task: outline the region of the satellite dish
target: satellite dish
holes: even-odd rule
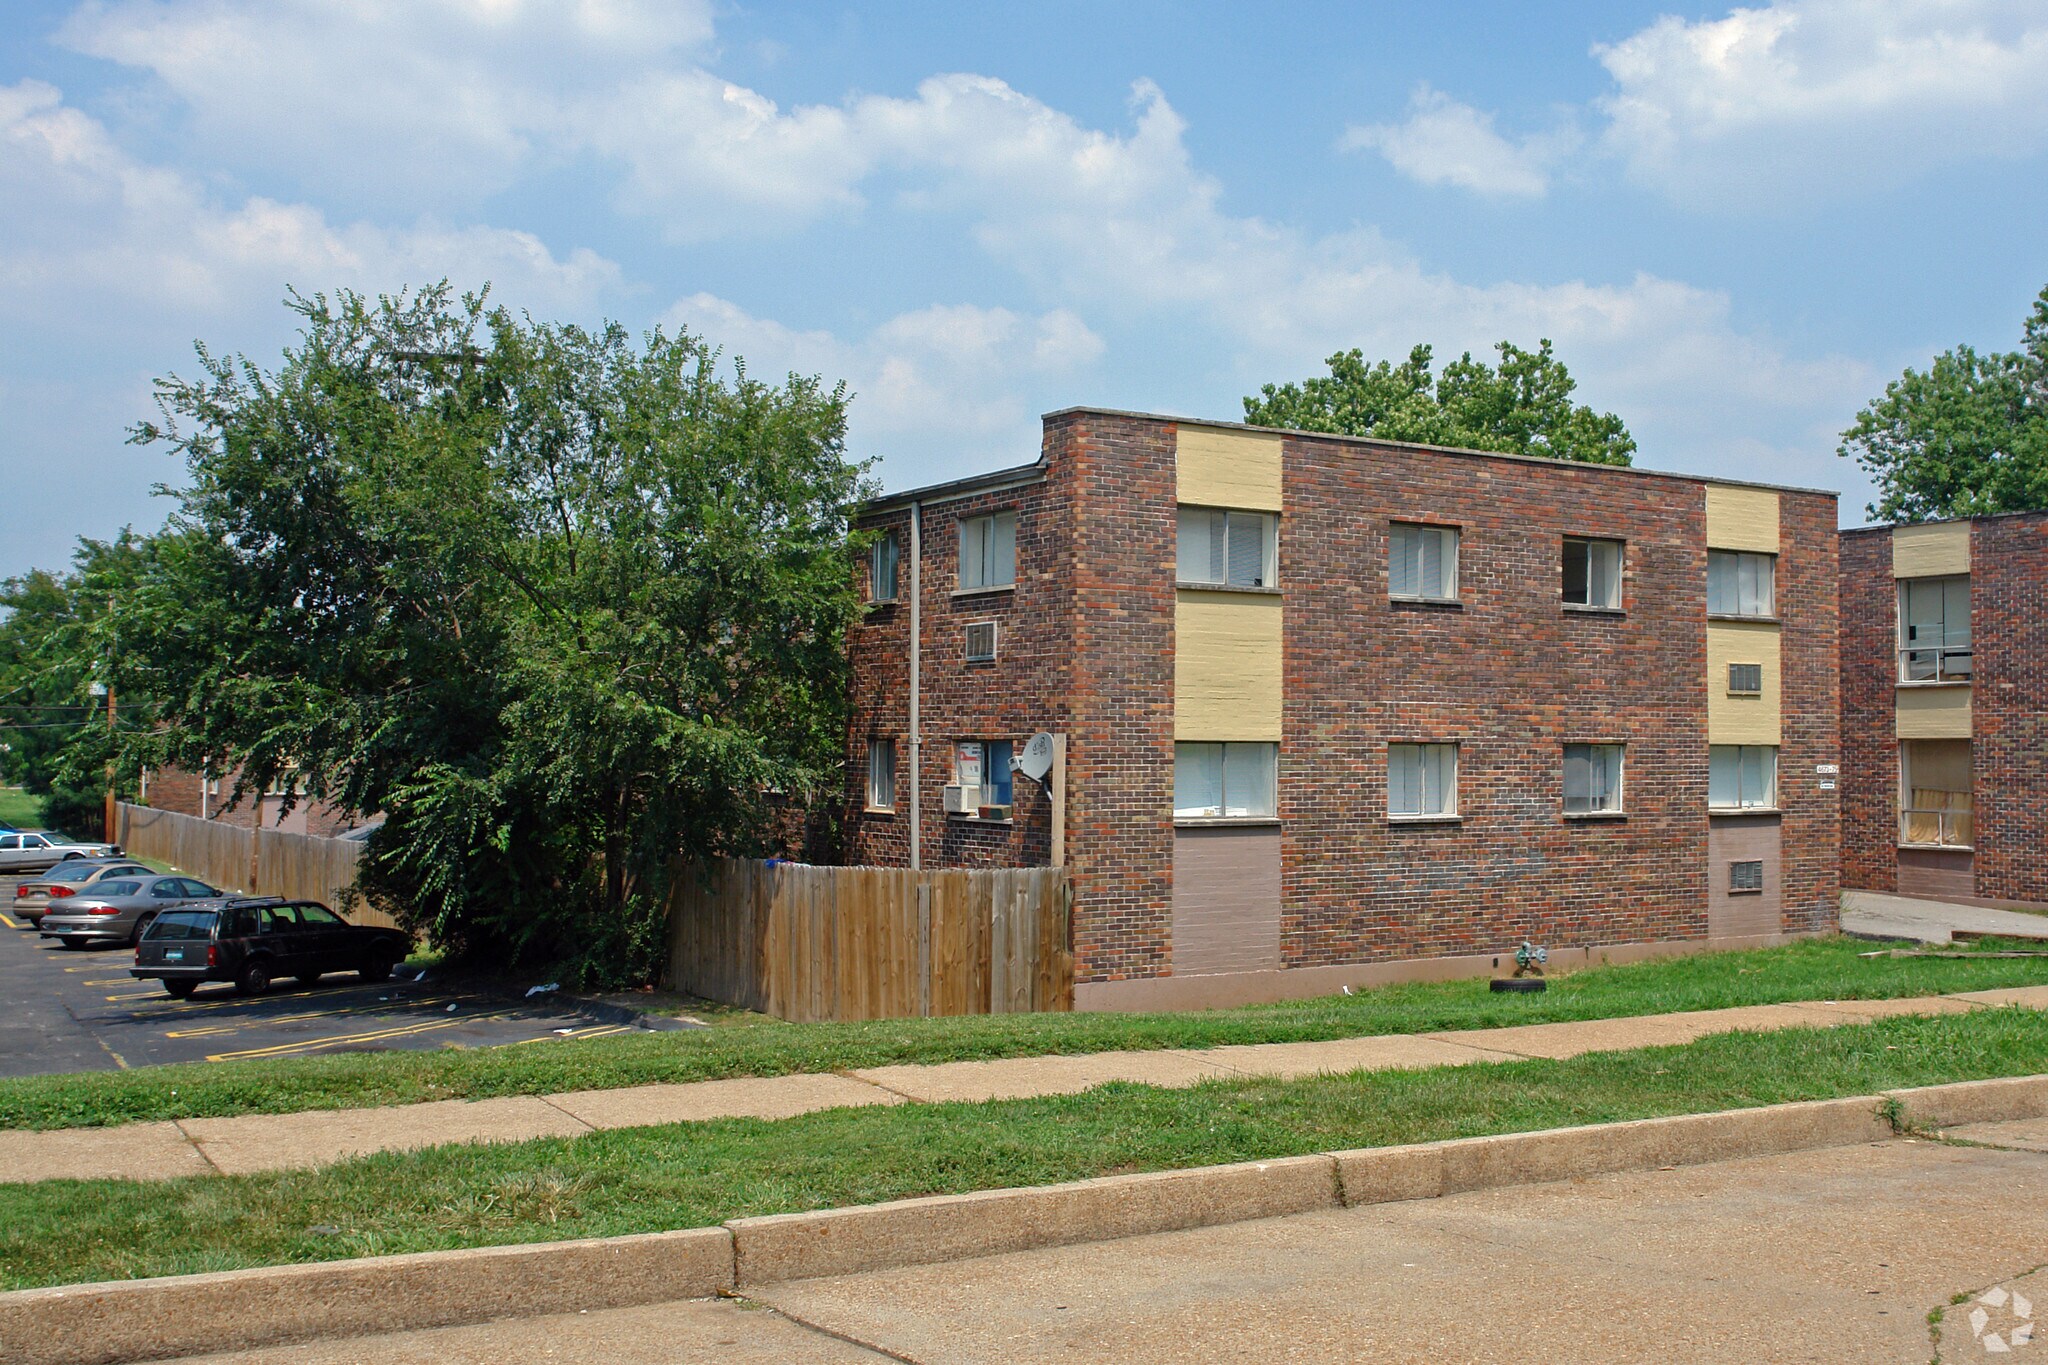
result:
[[[1015,768],[1035,781],[1043,781],[1052,766],[1054,751],[1053,737],[1049,733],[1041,732],[1031,737],[1015,761]]]

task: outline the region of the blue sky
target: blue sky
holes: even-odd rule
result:
[[[547,317],[691,326],[761,373],[818,372],[854,388],[852,444],[895,487],[1031,459],[1039,413],[1078,402],[1231,419],[1259,382],[1307,376],[1338,348],[1396,357],[1425,340],[1441,355],[1551,336],[1589,402],[1628,420],[1647,466],[1840,488],[1852,524],[1869,495],[1858,470],[1833,454],[1840,428],[1902,368],[1958,342],[2009,350],[2048,265],[2048,7],[2035,0],[1786,0],[1744,9],[1623,4],[704,4],[691,0],[9,0],[0,49],[0,574],[63,560],[74,537],[158,525],[168,507],[149,490],[182,474],[168,455],[123,444],[127,425],[150,415],[150,378],[191,368],[194,339],[271,364],[290,337],[285,288],[393,290],[447,276]]]

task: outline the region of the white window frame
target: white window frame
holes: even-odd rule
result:
[[[1625,542],[1615,538],[1578,535],[1563,536],[1560,564],[1560,591],[1563,605],[1590,610],[1619,611],[1623,609],[1623,573],[1625,561]],[[1586,600],[1577,602],[1570,598],[1563,581],[1565,569],[1564,560],[1574,545],[1585,546],[1587,551]],[[1593,601],[1592,586],[1595,580],[1593,569],[1593,556],[1596,549],[1611,550],[1613,559],[1611,567],[1611,600]]]
[[[1178,583],[1194,586],[1226,588],[1257,589],[1277,587],[1277,549],[1278,515],[1270,512],[1183,504],[1176,511],[1176,574]],[[1258,540],[1258,564],[1256,572],[1247,576],[1238,572],[1233,549],[1243,535],[1256,533]],[[1202,562],[1197,563],[1192,542],[1198,535],[1203,543]],[[1219,522],[1222,533],[1221,547],[1214,544]],[[1220,566],[1220,573],[1212,572],[1212,566]]]
[[[1395,521],[1390,523],[1388,535],[1388,593],[1391,601],[1455,602],[1460,599],[1460,580],[1461,528],[1428,523]],[[1433,538],[1448,544],[1440,552],[1446,573],[1436,586],[1439,591],[1402,592],[1397,590],[1397,563],[1412,555],[1412,581],[1422,584],[1427,559],[1426,542]]]
[[[1590,742],[1586,743],[1569,743],[1563,746],[1561,769],[1564,813],[1569,818],[1582,818],[1618,815],[1625,813],[1626,749],[1625,744],[1610,742]],[[1614,778],[1610,804],[1573,809],[1574,796],[1569,788],[1573,750],[1613,751],[1614,757]]]
[[[884,531],[871,545],[869,553],[869,601],[874,604],[889,604],[899,601],[900,581],[900,547],[895,531]],[[886,581],[886,594],[882,589]]]
[[[1000,630],[999,624],[996,620],[969,621],[963,628],[963,658],[966,663],[992,663],[998,659]],[[975,652],[972,644],[975,632],[983,628],[987,629],[989,644],[984,654]]]
[[[1016,562],[1015,543],[1018,515],[1014,510],[960,518],[957,523],[958,541],[958,590],[964,592],[991,591],[1014,587]],[[1008,564],[1001,563],[1001,548],[1008,546]]]
[[[1716,812],[1768,812],[1778,810],[1779,747],[1764,745],[1709,745],[1709,810]],[[1715,801],[1715,771],[1727,771],[1729,763],[1733,764],[1735,802]]]
[[[1923,577],[1899,580],[1897,588],[1897,647],[1899,666],[1898,681],[1905,684],[1971,681],[1974,672],[1973,643],[1971,620],[1972,604],[1970,574]],[[1930,643],[1913,636],[1917,625],[1910,620],[1908,605],[1914,586],[1941,585],[1943,608],[1940,636]],[[1959,628],[1949,623],[1950,586],[1960,584],[1962,622]]]
[[[1454,820],[1460,818],[1458,795],[1459,744],[1455,742],[1393,742],[1388,745],[1387,778],[1389,820],[1395,822]],[[1437,788],[1436,809],[1430,809],[1432,779]],[[1415,798],[1411,803],[1404,796],[1411,791]],[[1413,804],[1414,809],[1397,808]]]
[[[1015,796],[1014,742],[1009,740],[955,739],[953,781],[957,785],[976,786],[978,799],[975,806],[1014,806]],[[998,793],[999,786],[1010,788],[1010,802],[992,800]],[[983,818],[976,813],[954,817],[969,819]],[[976,777],[971,785],[966,780],[971,771]]]
[[[867,760],[867,793],[866,810],[892,812],[896,809],[896,746],[893,738],[877,736],[869,738]]]
[[[1775,571],[1778,555],[1761,552],[1708,549],[1708,615],[1752,619],[1775,619],[1777,614],[1775,599]],[[1716,589],[1717,567],[1733,575],[1733,588],[1723,592],[1717,600]]]
[[[1248,820],[1269,823],[1278,818],[1278,745],[1271,742],[1176,742],[1173,811],[1176,821]],[[1215,802],[1188,802],[1189,795],[1208,795],[1202,773],[1192,767],[1213,757]]]

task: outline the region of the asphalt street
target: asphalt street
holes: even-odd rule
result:
[[[0,1077],[123,1068],[169,1063],[326,1054],[333,1052],[491,1046],[570,1037],[584,1038],[631,1031],[623,1026],[425,981],[364,984],[352,974],[336,975],[311,988],[284,982],[259,998],[240,998],[227,983],[208,984],[187,1001],[174,1001],[153,981],[138,981],[127,974],[134,957],[126,946],[68,950],[4,913],[18,878],[0,877]]]

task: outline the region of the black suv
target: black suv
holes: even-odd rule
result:
[[[328,972],[358,971],[365,981],[384,981],[412,949],[411,937],[395,929],[350,925],[321,903],[269,897],[236,899],[164,912],[156,918],[138,943],[132,977],[161,980],[171,998],[186,998],[204,981],[231,981],[242,995],[261,994],[276,979],[290,976],[309,986]]]

